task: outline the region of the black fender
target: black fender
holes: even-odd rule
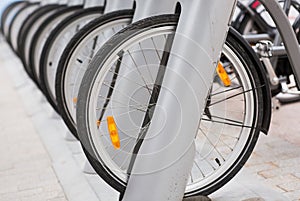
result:
[[[247,52],[246,52],[256,65],[256,69],[258,73],[259,78],[263,86],[262,91],[263,89],[263,123],[261,129],[261,130],[264,134],[268,134],[269,129],[271,121],[272,107],[271,97],[272,97],[268,79],[267,78],[267,74],[266,70],[263,66],[258,57],[251,46],[250,45],[236,30],[231,27],[230,26],[229,31],[235,38],[238,41],[244,46]]]

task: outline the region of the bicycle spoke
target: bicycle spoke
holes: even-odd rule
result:
[[[152,93],[152,89],[148,87],[148,88],[145,86],[140,84],[135,81],[131,79],[130,79],[126,76],[121,75],[115,72],[111,72],[115,69],[112,69],[108,71],[113,74],[118,76],[119,77],[126,79],[126,80],[131,82],[139,86],[148,90],[148,89],[149,88]]]
[[[213,148],[215,148],[214,151],[215,149],[217,153],[221,156],[224,161],[225,161],[225,159],[222,155],[217,149],[216,147],[211,141],[206,134],[206,133],[203,132],[201,128],[198,129],[201,131],[201,132],[206,138]]]
[[[246,128],[251,128],[249,129],[253,128],[258,129],[255,127],[244,125],[237,124],[225,122],[213,120],[202,118],[201,120],[205,121],[209,121],[215,123],[223,124],[231,126],[239,127]]]
[[[233,98],[238,96],[241,95],[248,93],[249,93],[263,87],[264,86],[259,86],[261,87],[255,87],[257,88],[247,90],[240,93],[234,94],[236,95],[229,96],[229,97],[218,101],[210,104],[208,107],[211,107],[212,106],[220,103]]]
[[[141,47],[141,43],[139,43],[139,47],[142,52],[143,56],[144,59],[147,67],[148,72],[151,78],[152,83],[154,83],[154,79],[151,72],[150,73],[149,65],[146,58],[143,48]]]
[[[243,87],[241,86],[237,87],[231,89],[225,90],[221,92],[214,93],[210,94],[211,98],[213,96],[219,95],[225,93],[227,93],[234,90],[237,90]]]
[[[140,105],[142,104],[136,105],[128,105],[123,103],[119,101],[113,100],[113,102],[120,104],[123,106],[125,106],[129,107],[133,109],[140,110],[143,112],[145,112],[145,111],[141,109],[144,107],[148,107],[148,105]],[[99,96],[99,97],[105,100],[106,100],[107,98],[100,95]],[[96,108],[96,110],[99,110],[103,108],[101,108]],[[152,106],[154,106],[154,104],[149,105]],[[111,98],[110,98],[107,100],[111,100]],[[138,106],[140,107],[137,107]]]
[[[199,151],[197,149],[196,152],[200,157],[202,159],[204,159],[207,163],[208,164],[212,167],[213,170],[217,170],[216,169],[213,164],[210,164],[212,163],[208,160],[206,159],[208,158],[203,158]]]
[[[103,83],[103,85],[109,88],[110,88],[115,91],[128,98],[134,102],[140,105],[142,105],[142,104],[133,98],[129,96],[126,94],[125,94],[119,90],[118,90],[113,87],[112,87],[109,85],[105,83]]]
[[[213,118],[214,118],[227,121],[230,122],[243,125],[243,122],[231,119],[226,118],[213,115],[210,116]]]
[[[194,159],[194,163],[200,172],[204,179],[205,176],[203,172],[196,161]]]
[[[159,60],[161,60],[161,57],[157,49],[157,47],[154,41],[153,37],[151,37],[151,40],[153,44],[155,50]]]
[[[221,140],[218,140],[227,147],[232,151],[233,151],[233,148],[228,145],[228,144]],[[221,133],[211,132],[209,134],[214,136],[216,137],[220,136],[216,134],[218,134],[223,135],[221,136],[225,136]],[[201,128],[201,129],[203,132],[205,131]],[[238,139],[237,137],[236,139]]]
[[[151,91],[147,85],[147,83],[145,79],[145,78],[140,71],[138,66],[135,60],[132,55],[129,51],[128,49],[127,52],[128,53],[136,68],[141,77],[142,81],[144,82],[145,86],[146,87],[148,91],[150,96],[151,96]]]

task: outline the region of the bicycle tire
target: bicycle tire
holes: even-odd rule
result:
[[[132,19],[133,15],[133,10],[123,10],[121,11],[117,11],[110,13],[104,15],[92,21],[81,29],[71,40],[65,49],[60,59],[59,64],[57,69],[56,80],[56,98],[59,110],[59,112],[65,123],[73,135],[78,138],[77,130],[75,121],[70,112],[67,106],[66,94],[65,94],[66,72],[72,56],[76,51],[79,47],[81,43],[85,43],[87,37],[95,31],[104,27],[111,22],[123,19]],[[81,81],[80,77],[79,79],[80,83]]]
[[[5,19],[5,21],[3,21],[3,35],[5,36],[6,40],[8,40],[9,28],[11,23],[16,15],[25,7],[30,3],[26,1],[22,1],[21,3],[16,4],[12,7],[10,11],[7,15]]]
[[[100,49],[94,58],[85,74],[81,85],[78,99],[77,118],[77,125],[79,138],[81,142],[86,155],[91,164],[99,175],[111,186],[120,192],[124,192],[126,185],[126,179],[118,176],[121,170],[116,170],[111,166],[114,162],[108,163],[103,162],[112,156],[103,154],[103,158],[97,150],[107,149],[104,147],[101,148],[101,144],[98,145],[99,141],[91,141],[96,138],[100,141],[100,137],[92,137],[95,136],[104,136],[97,132],[93,135],[90,130],[99,130],[99,124],[93,121],[95,117],[92,118],[93,114],[99,112],[97,108],[91,109],[90,105],[98,107],[98,100],[94,100],[90,102],[92,96],[101,98],[98,91],[102,91],[100,84],[103,80],[108,80],[103,77],[110,72],[114,75],[110,68],[104,68],[106,62],[115,65],[119,65],[111,58],[121,58],[119,53],[128,51],[120,48],[123,47],[130,47],[134,45],[126,41],[137,41],[138,44],[143,39],[137,40],[140,35],[147,35],[147,32],[164,27],[177,25],[178,16],[174,15],[163,15],[142,20],[127,27],[112,38]],[[243,64],[250,80],[249,82],[255,92],[255,100],[254,113],[251,130],[246,138],[245,143],[232,163],[228,164],[225,170],[221,170],[218,177],[210,181],[204,182],[203,186],[199,186],[195,189],[189,190],[189,185],[184,196],[207,195],[212,193],[226,184],[240,170],[247,160],[252,152],[264,123],[265,112],[270,116],[270,109],[268,105],[270,101],[268,84],[264,76],[265,71],[261,66],[252,50],[247,45],[239,35],[234,30],[230,29],[226,42],[226,44],[239,59]],[[110,86],[106,84],[107,89],[112,87]],[[101,72],[102,67],[106,72]],[[115,84],[115,78],[111,81]],[[263,102],[267,100],[267,105]],[[92,109],[94,113],[90,115]],[[129,174],[125,171],[124,175]],[[152,34],[156,36],[159,34]]]
[[[42,34],[49,34],[48,32],[46,33],[43,32],[48,30],[45,29],[49,28],[52,31],[55,27],[55,25],[59,24],[58,20],[61,20],[61,18],[65,19],[66,17],[83,8],[83,6],[69,6],[71,7],[66,7],[59,10],[54,13],[48,17],[47,18],[40,26],[36,32],[34,33],[33,38],[36,40],[32,40],[29,50],[30,50],[29,55],[29,62],[27,66],[26,67],[28,72],[31,74],[36,85],[41,89],[40,87],[39,72],[36,70],[39,70],[39,63],[36,63],[36,59],[37,61],[40,56],[35,54],[40,54],[38,47],[40,47],[41,50],[43,46],[45,41],[42,42],[38,40],[46,40],[47,36],[42,36]],[[54,27],[51,26],[54,22]]]
[[[18,55],[15,48],[17,41],[17,34],[24,21],[29,14],[33,12],[34,12],[34,10],[40,6],[40,3],[38,2],[34,2],[36,3],[30,3],[25,7],[24,7],[16,14],[9,27],[8,38],[8,42],[10,45],[13,51]]]
[[[53,79],[53,83],[50,83],[48,79],[50,72],[50,67],[54,72],[57,67],[56,63],[58,63],[60,56],[60,49],[64,49],[68,41],[69,43],[70,38],[66,38],[65,46],[62,40],[64,40],[64,34],[67,33],[69,37],[73,37],[73,33],[69,33],[70,29],[73,29],[76,25],[76,29],[80,30],[80,26],[84,26],[84,22],[85,24],[88,19],[88,21],[97,18],[103,14],[104,8],[102,7],[91,7],[93,8],[82,9],[69,16],[57,25],[53,31],[50,34],[46,41],[43,49],[41,54],[39,68],[40,68],[39,73],[40,82],[40,86],[46,97],[48,101],[56,111],[59,111],[57,104],[56,98],[51,86],[55,86],[55,79]],[[55,58],[49,58],[52,50],[56,54]],[[57,43],[64,47],[56,48]]]
[[[24,44],[28,35],[28,33],[37,20],[48,13],[49,13],[55,9],[59,9],[59,8],[63,7],[63,5],[55,4],[49,4],[51,5],[46,5],[39,8],[34,12],[28,16],[20,29],[17,39],[18,48],[17,49],[19,53],[19,55],[24,65],[24,50]]]
[[[7,17],[11,11],[14,7],[21,3],[24,3],[24,1],[19,1],[17,2],[13,2],[8,5],[4,10],[1,16],[1,29],[0,29],[2,33],[3,35],[4,33],[3,28]]]
[[[20,33],[22,36],[19,37],[19,50],[22,63],[25,71],[32,80],[36,80],[35,79],[33,75],[31,70],[30,72],[29,62],[30,52],[30,47],[34,39],[33,37],[39,28],[47,18],[62,9],[66,8],[66,6],[64,5],[56,5],[60,7],[58,7],[50,5],[49,6],[45,6],[45,9],[42,8],[41,10],[33,14],[28,21],[29,22],[25,24]]]

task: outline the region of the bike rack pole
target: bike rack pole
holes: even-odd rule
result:
[[[69,0],[68,3],[69,6],[73,6],[82,5],[84,4],[84,0]]]
[[[58,0],[58,4],[63,5],[67,5],[69,2],[69,0]]]
[[[41,5],[44,6],[42,5],[55,4],[59,3],[59,0],[48,0],[46,1],[41,1]]]
[[[96,7],[100,6],[104,6],[105,2],[105,0],[85,0],[84,4],[84,8]]]
[[[175,12],[176,5],[177,1],[175,0],[163,0],[165,1],[157,0],[136,0],[136,10],[134,15],[133,22],[149,17],[158,15],[167,14],[174,14]]]
[[[261,0],[260,0],[271,16],[273,18],[277,28],[281,36],[281,38],[286,47],[286,51],[295,76],[295,78],[298,88],[300,88],[300,70],[299,66],[300,62],[300,50],[297,39],[295,35],[294,31],[284,11],[281,7],[277,1]]]
[[[32,0],[28,1],[31,3],[42,2],[40,0]]]
[[[105,9],[104,13],[107,13],[115,11],[127,9],[131,9],[133,8],[133,4],[134,0],[107,0],[106,3]]]
[[[136,157],[128,182],[127,188],[124,194],[123,201],[151,201],[156,200],[163,201],[167,200],[172,201],[178,201],[182,200],[186,186],[188,177],[192,166],[195,153],[195,149],[194,138],[197,133],[200,120],[206,104],[206,98],[212,83],[214,73],[227,33],[230,21],[236,2],[236,0],[219,1],[220,0],[180,0],[182,7],[182,11],[171,51],[164,78],[158,101],[156,105],[163,107],[167,119],[167,123],[162,129],[159,121],[161,114],[155,109],[148,133],[151,137],[143,142]],[[149,7],[159,9],[164,0],[157,4]],[[156,10],[147,11],[146,7],[144,13],[157,13]],[[153,136],[153,132],[160,130],[160,133]],[[140,19],[144,16],[135,16],[135,19]],[[138,10],[140,1],[137,1],[137,14]],[[148,1],[142,0],[144,4]]]

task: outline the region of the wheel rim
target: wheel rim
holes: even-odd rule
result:
[[[97,13],[98,14],[90,14],[80,18],[76,20],[71,23],[58,34],[52,44],[48,51],[49,51],[45,64],[47,64],[44,66],[45,72],[45,80],[47,87],[48,92],[53,101],[57,100],[56,99],[55,92],[55,80],[57,68],[60,59],[63,52],[71,38],[86,24],[90,22],[92,20],[102,15]]]
[[[66,105],[66,109],[68,114],[72,121],[72,122],[76,123],[76,114],[77,98],[79,90],[80,85],[85,72],[90,62],[94,55],[111,36],[128,25],[132,18],[128,18],[124,19],[115,20],[111,22],[97,28],[87,35],[80,43],[73,52],[68,61],[63,81],[64,81],[64,97]]]
[[[223,177],[227,174],[227,170],[232,168],[239,159],[242,153],[248,145],[249,140],[252,136],[253,129],[256,125],[256,91],[252,85],[252,78],[248,76],[248,71],[244,68],[243,61],[230,49],[229,45],[225,45],[223,51],[223,57],[232,62],[234,69],[230,69],[230,65],[226,66],[229,70],[233,85],[229,88],[220,87],[220,82],[215,81],[212,87],[212,95],[210,99],[217,102],[211,102],[210,107],[214,106],[218,108],[210,111],[216,114],[212,117],[216,120],[208,122],[207,115],[203,116],[196,140],[196,144],[198,156],[194,161],[194,165],[190,175],[189,182],[186,189],[186,193],[191,195],[198,190]],[[128,96],[123,104],[112,95],[109,99],[109,104],[105,109],[106,116],[110,115],[114,116],[117,125],[121,131],[120,138],[121,146],[121,150],[115,150],[111,144],[109,135],[106,126],[106,120],[102,118],[100,126],[95,122],[99,122],[99,117],[104,104],[105,95],[112,86],[106,82],[113,79],[114,69],[120,59],[120,55],[114,54],[109,57],[101,68],[100,72],[93,82],[94,84],[89,93],[87,108],[87,114],[89,133],[88,137],[98,160],[114,178],[124,185],[127,180],[127,170],[136,138],[136,134],[129,134],[125,132],[132,132],[136,129],[141,129],[137,126],[142,122],[140,120],[137,124],[131,117],[136,118],[141,116],[141,114],[129,115],[132,111],[133,103],[138,104],[143,107],[137,107],[134,112],[139,113],[142,109],[147,107],[132,97]],[[143,43],[153,43],[153,52],[158,56],[157,61],[159,61],[163,48],[152,41],[162,41],[168,35],[174,33],[174,26],[165,27],[148,30],[131,38],[114,51],[118,53],[123,52],[122,59],[126,56],[131,57],[127,52],[133,51],[136,55]],[[149,73],[148,77],[141,79],[139,83],[129,80],[138,87],[132,91],[139,91],[140,88],[147,88],[154,85],[146,81],[153,79],[151,75],[154,71],[147,69],[147,65],[133,73],[137,76],[142,73]],[[119,121],[118,116],[124,114],[116,112],[116,106],[120,107],[118,110],[122,111],[121,107],[127,107],[127,116],[126,125],[130,125],[133,129],[129,130],[124,126],[124,122]],[[231,101],[237,101],[236,98],[243,99],[239,105],[241,111],[232,111],[232,106],[237,110],[237,104],[229,103]],[[119,73],[117,77],[122,76],[116,83],[120,84],[120,79],[124,81],[129,79]],[[118,93],[125,97],[129,93],[123,94],[114,87],[114,94]],[[144,57],[145,53],[140,49],[140,57]],[[220,110],[220,108],[230,108],[227,112]],[[226,136],[225,130],[230,130],[230,136]],[[213,140],[208,138],[208,134],[211,136],[215,135]],[[239,117],[231,114],[239,112]],[[229,137],[232,146],[227,143]],[[226,154],[229,148],[232,153]],[[224,95],[220,90],[227,91]],[[219,132],[219,136],[215,136],[217,131]],[[224,146],[227,145],[228,149],[225,150]],[[157,68],[154,72],[158,72]]]

